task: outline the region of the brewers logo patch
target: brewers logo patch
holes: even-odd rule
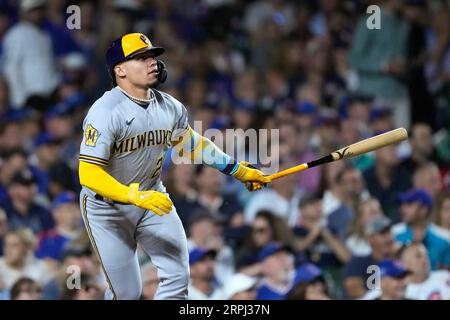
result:
[[[88,146],[95,146],[99,135],[98,130],[94,128],[91,124],[89,124],[86,129],[85,132],[85,144]]]

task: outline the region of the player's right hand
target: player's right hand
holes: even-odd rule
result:
[[[130,189],[128,197],[130,203],[142,208],[153,211],[160,216],[167,214],[171,211],[173,204],[169,197],[162,193],[157,191],[152,190],[144,191],[139,191],[139,183],[131,183],[129,189]]]

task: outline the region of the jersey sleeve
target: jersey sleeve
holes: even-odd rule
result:
[[[184,135],[188,132],[189,128],[189,119],[188,112],[186,108],[183,104],[179,103],[179,105],[177,109],[179,109],[179,110],[173,130],[171,138],[172,142],[177,141]]]
[[[114,141],[114,134],[115,130],[111,112],[107,112],[104,110],[98,108],[94,108],[90,110],[83,123],[83,138],[80,149],[80,161],[83,161],[104,166],[108,165],[110,154],[111,146]]]

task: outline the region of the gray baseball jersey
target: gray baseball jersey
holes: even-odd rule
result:
[[[152,212],[132,205],[116,203],[98,196],[93,190],[83,187],[80,197],[80,204],[87,231],[94,249],[98,255],[109,286],[104,298],[121,299],[138,299],[141,291],[141,281],[136,251],[137,243],[141,245],[157,268],[160,285],[156,295],[156,299],[186,299],[189,271],[187,245],[185,233],[175,208],[167,215],[160,217]],[[125,185],[135,182],[140,183],[140,190],[154,190],[165,192],[160,176],[165,154],[170,145],[189,129],[187,109],[179,101],[165,93],[152,89],[152,98],[147,108],[138,105],[116,87],[107,92],[92,105],[83,123],[83,138],[80,149],[80,160],[104,166],[106,171],[119,182]]]
[[[86,117],[83,124],[84,135],[80,151],[80,160],[107,166],[106,171],[122,184],[127,185],[133,182],[139,182],[142,190],[152,190],[164,191],[160,177],[160,171],[166,151],[171,145],[172,140],[176,140],[189,129],[187,110],[179,101],[167,94],[153,89],[153,96],[149,105],[146,109],[136,104],[118,89],[114,88],[106,93],[93,104]]]

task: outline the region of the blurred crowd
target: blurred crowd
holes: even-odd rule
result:
[[[201,121],[203,129],[279,129],[279,141],[274,141],[282,169],[315,159],[348,144],[401,126],[409,130],[409,140],[345,162],[340,161],[277,180],[259,192],[249,193],[242,184],[204,165],[175,165],[167,158],[162,177],[184,225],[188,238],[191,277],[189,299],[450,299],[450,2],[445,0],[295,0],[112,0],[108,1],[2,0],[0,4],[0,299],[102,299],[106,282],[82,223],[79,206],[78,155],[82,134],[82,122],[91,104],[111,87],[103,56],[111,41],[128,32],[144,32],[154,44],[168,49],[162,57],[168,68],[168,81],[159,88],[180,100],[188,109],[192,121]],[[143,285],[142,299],[152,299],[158,284],[157,270],[145,254],[139,251]],[[371,4],[379,5],[380,29],[368,29],[366,7]],[[258,157],[245,141],[239,147],[249,161],[258,166]],[[80,27],[76,28],[73,11],[65,11],[71,3],[80,7]]]

